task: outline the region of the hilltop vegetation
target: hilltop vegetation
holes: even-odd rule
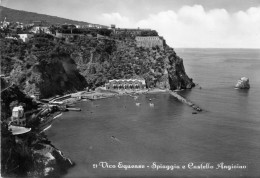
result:
[[[146,82],[147,88],[157,87],[167,89],[191,88],[195,85],[190,78],[186,75],[183,64],[183,60],[177,56],[173,49],[169,47],[163,39],[163,47],[155,46],[152,48],[137,47],[135,40],[137,33],[124,29],[114,33],[113,30],[104,28],[97,29],[93,28],[83,28],[79,29],[74,25],[62,24],[64,25],[51,25],[49,29],[52,35],[42,33],[36,34],[29,41],[25,43],[20,40],[5,39],[9,35],[8,28],[1,31],[1,71],[10,77],[10,81],[18,86],[26,93],[32,95],[39,91],[42,97],[50,97],[57,94],[61,95],[67,93],[81,90],[87,87],[92,89],[104,85],[108,80],[115,79],[143,78]],[[37,15],[27,12],[12,10],[2,7],[2,13],[12,14],[16,22],[20,16],[25,20],[29,20],[29,17],[38,18]],[[155,30],[143,30],[139,29],[138,36],[159,36]],[[65,38],[61,37],[55,38],[56,31],[70,36]],[[59,22],[54,18],[55,24]],[[19,38],[17,34],[12,34],[14,36]],[[45,21],[44,17],[38,17]]]
[[[2,58],[1,62],[2,72],[10,75],[10,81],[19,86],[21,90],[22,90],[29,94],[33,94],[38,91],[45,97],[51,96],[55,94],[61,94],[74,91],[81,90],[86,86],[85,79],[78,73],[77,68],[75,62],[71,59],[69,54],[65,46],[61,43],[55,42],[53,36],[45,34],[41,34],[39,35],[35,35],[34,38],[27,43],[23,43],[22,41],[10,40],[2,40],[1,45],[1,52]]]
[[[54,16],[47,15],[30,12],[19,10],[17,10],[1,6],[0,7],[0,21],[3,21],[6,16],[7,20],[7,21],[16,22],[28,23],[32,23],[34,21],[38,21],[40,20],[48,22],[50,24],[64,24],[66,23],[71,24],[86,25],[90,24],[87,22],[79,21],[62,18]]]

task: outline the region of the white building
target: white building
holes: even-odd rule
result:
[[[12,111],[12,113],[11,120],[13,124],[21,126],[25,126],[26,124],[26,118],[24,116],[24,110],[22,106],[17,106],[19,107],[14,107]]]
[[[35,33],[43,33],[50,34],[51,33],[49,29],[49,27],[41,26],[34,26],[30,31],[30,32]]]
[[[18,35],[20,38],[20,40],[21,38],[23,42],[28,42],[30,38],[34,37],[33,36],[32,34],[18,34]]]
[[[11,23],[6,21],[6,17],[5,16],[3,23],[1,20],[1,27],[2,29],[7,28],[10,24]]]
[[[109,82],[105,84],[106,89],[145,89],[146,87],[146,85],[145,80],[131,79],[112,79],[114,80],[109,80]]]

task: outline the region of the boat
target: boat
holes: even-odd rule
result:
[[[66,108],[67,110],[72,111],[81,111],[81,108]]]

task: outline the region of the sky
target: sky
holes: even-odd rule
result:
[[[98,24],[107,25],[114,24],[118,27],[124,28],[149,28],[157,30],[159,34],[165,38],[168,45],[174,48],[179,48],[183,47],[190,48],[260,48],[260,0],[2,0],[2,5],[10,8],[34,12],[51,15]]]

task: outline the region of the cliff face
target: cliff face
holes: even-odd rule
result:
[[[2,70],[6,75],[10,74],[10,81],[19,86],[22,90],[31,95],[38,91],[42,97],[49,97],[58,94],[63,94],[83,89],[86,87],[95,88],[105,84],[109,79],[132,78],[144,78],[149,88],[157,87],[165,89],[184,89],[193,87],[195,85],[185,72],[182,59],[176,55],[173,49],[168,46],[164,43],[164,49],[157,47],[149,48],[137,47],[135,39],[126,37],[119,40],[112,35],[108,38],[98,38],[85,36],[76,38],[69,42],[57,39],[50,35],[39,34],[27,43],[16,41],[4,40],[3,44],[6,48],[1,47],[2,62]]]
[[[195,86],[195,85],[192,78],[189,78],[185,71],[183,63],[183,59],[178,56],[177,56],[175,52],[171,51],[168,58],[169,60],[168,66],[169,82],[170,88],[171,90],[180,89],[190,89]]]
[[[74,61],[67,52],[63,48],[62,51],[59,47],[60,45],[54,41],[53,37],[49,35],[39,35],[34,37],[29,43],[24,43],[17,41],[3,40],[3,45],[8,46],[5,48],[1,45],[2,57],[1,64],[2,72],[10,76],[10,82],[16,84],[19,88],[25,92],[30,95],[34,95],[36,92],[41,94],[42,98],[46,97],[50,97],[54,95],[60,94],[61,95],[68,92],[72,92],[86,88],[86,83],[84,77],[78,72],[77,67]]]
[[[63,94],[69,92],[74,92],[78,90],[82,90],[86,85],[85,79],[81,76],[77,70],[76,65],[72,59],[68,55],[63,57],[54,57],[52,63],[45,63],[45,62],[37,64],[32,67],[30,72],[27,73],[28,76],[25,81],[24,89],[26,93],[33,94],[37,91],[40,92],[42,97],[49,97],[55,94]],[[12,74],[10,78],[15,78]]]
[[[96,87],[104,84],[108,79],[131,78],[140,77],[145,79],[148,87],[157,87],[165,89],[184,89],[191,88],[195,85],[185,72],[182,59],[176,55],[173,49],[166,45],[161,49],[158,47],[154,47],[150,49],[136,46],[136,41],[129,39],[124,41],[101,39],[91,39],[85,38],[75,44],[82,47],[73,52],[71,56],[76,62],[80,72],[86,79],[90,87]]]

